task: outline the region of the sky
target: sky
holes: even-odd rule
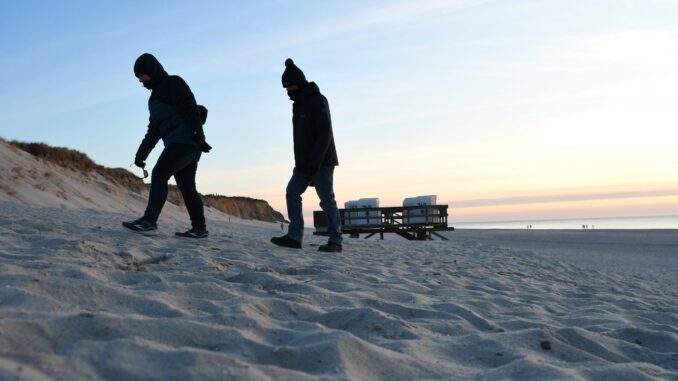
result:
[[[260,198],[286,214],[284,190],[294,167],[290,102],[280,82],[286,58],[291,57],[329,100],[340,166],[335,171],[335,191],[340,208],[348,200],[378,196],[381,206],[398,206],[407,197],[436,194],[439,203],[450,204],[450,222],[678,215],[678,2],[674,0],[612,0],[218,1],[0,1],[0,137],[79,149],[104,166],[129,168],[148,124],[147,92],[132,73],[134,60],[145,51],[155,55],[169,73],[184,77],[199,102],[210,110],[205,132],[213,150],[201,158],[196,182],[201,193]],[[304,196],[305,216],[319,209],[316,193],[310,188]],[[162,148],[160,142],[147,162],[154,163]]]

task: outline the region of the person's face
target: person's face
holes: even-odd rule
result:
[[[297,85],[289,85],[285,87],[287,91],[288,96],[292,97],[291,96],[291,95],[294,91],[299,89],[299,86]]]
[[[141,74],[137,76],[137,77],[140,83],[145,84],[152,79],[151,78],[149,75],[145,74]]]

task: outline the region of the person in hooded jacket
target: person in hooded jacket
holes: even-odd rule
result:
[[[176,232],[177,236],[196,238],[208,238],[202,200],[196,189],[195,178],[199,160],[202,152],[208,152],[211,147],[205,142],[200,113],[193,94],[187,84],[181,77],[167,74],[163,67],[153,55],[144,53],[134,63],[134,73],[145,88],[151,90],[148,106],[150,114],[148,128],[135,156],[134,164],[141,168],[145,168],[145,160],[161,138],[165,146],[153,169],[147,207],[143,217],[131,222],[123,222],[123,226],[137,232],[150,233],[157,231],[157,221],[168,195],[168,180],[173,176],[182,195],[191,220],[192,228],[185,232]]]
[[[302,248],[304,222],[302,212],[302,195],[309,186],[314,186],[320,199],[320,205],[328,218],[328,232],[330,236],[327,244],[319,246],[319,251],[330,252],[342,252],[342,241],[340,219],[333,188],[333,174],[338,161],[334,140],[328,100],[320,93],[318,86],[313,82],[308,83],[303,72],[288,58],[285,62],[286,67],[282,76],[282,84],[293,102],[293,131],[295,166],[286,189],[286,196],[288,215],[290,222],[287,235],[272,238],[271,242],[279,246],[294,248]]]

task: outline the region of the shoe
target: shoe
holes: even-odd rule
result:
[[[325,252],[342,252],[342,245],[340,244],[335,243],[331,242],[329,242],[325,245],[323,245],[319,246],[318,251]]]
[[[279,246],[297,249],[301,249],[302,247],[302,243],[291,238],[287,235],[284,236],[278,237],[273,237],[270,241],[274,244]]]
[[[157,232],[157,224],[147,220],[142,217],[142,218],[129,222],[122,222],[123,226],[133,231],[146,234],[149,234]]]
[[[175,232],[175,236],[181,237],[192,238],[206,238],[209,236],[209,232],[205,229],[197,229],[193,228],[185,232]]]

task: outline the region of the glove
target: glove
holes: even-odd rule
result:
[[[207,153],[213,148],[205,141],[205,137],[204,132],[200,131],[195,131],[193,136],[193,140],[197,145],[197,146],[202,152]]]
[[[145,163],[144,159],[143,159],[140,157],[136,157],[134,163],[137,167],[144,168],[146,164]]]
[[[208,143],[203,140],[204,141],[202,141],[198,143],[198,147],[200,150],[201,151],[205,153],[209,153],[212,148]]]

